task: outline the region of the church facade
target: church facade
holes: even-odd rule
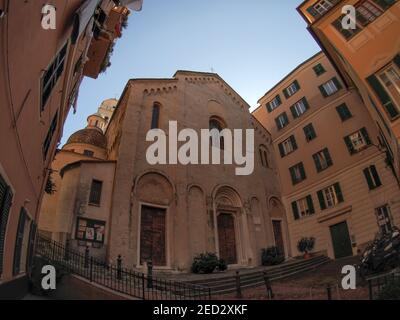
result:
[[[287,230],[286,216],[280,200],[280,188],[270,133],[249,113],[249,105],[217,74],[186,71],[178,71],[171,79],[134,79],[129,81],[111,117],[101,112],[88,118],[89,124],[85,132],[71,137],[69,141],[58,154],[54,163],[60,174],[56,181],[57,191],[45,199],[44,208],[48,205],[38,229],[63,242],[69,238],[72,244],[80,248],[90,246],[92,252],[113,262],[121,255],[125,265],[141,269],[151,260],[156,270],[172,271],[189,271],[194,257],[200,253],[213,252],[226,261],[230,267],[250,267],[260,265],[262,249],[276,244],[287,256],[291,255]],[[200,134],[201,129],[254,129],[254,148],[244,147],[254,158],[254,171],[249,175],[236,175],[237,164],[150,164],[145,154],[153,142],[145,140],[150,129],[160,129],[166,132],[169,140],[171,134],[168,130],[171,121],[176,121],[178,131],[189,128]],[[223,148],[229,141],[221,141],[221,157],[225,157]],[[99,134],[103,137],[94,139]]]

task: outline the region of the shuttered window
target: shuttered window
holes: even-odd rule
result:
[[[294,119],[298,118],[299,117],[303,114],[309,109],[309,105],[307,100],[304,96],[302,99],[298,101],[292,106],[290,108],[292,114]]]
[[[325,83],[320,86],[319,87],[319,88],[321,92],[324,97],[328,97],[334,94],[341,89],[342,89],[342,86],[339,81],[336,77],[333,77],[332,79]]]
[[[324,67],[323,68],[322,64],[317,64],[317,65],[313,67],[313,69],[316,75],[319,76],[325,73],[326,71]]]
[[[45,140],[43,144],[43,151],[42,149],[43,154],[43,158],[46,159],[52,143],[54,134],[56,130],[58,121],[58,113],[57,111],[51,123],[47,134]]]
[[[17,235],[15,245],[14,253],[13,268],[13,275],[17,275],[22,271],[21,268],[21,258],[24,253],[23,250],[24,243],[25,229],[26,222],[28,218],[26,211],[23,207],[20,212],[19,220],[18,222]]]
[[[294,185],[306,179],[306,175],[303,163],[301,162],[289,168],[289,170],[291,177],[293,185]]]
[[[345,121],[351,118],[352,116],[352,115],[348,107],[344,102],[343,104],[339,105],[336,109],[342,121]]]
[[[308,142],[316,138],[316,133],[314,128],[312,124],[311,123],[309,124],[303,128],[303,129],[305,136],[307,142]]]
[[[3,270],[4,248],[5,243],[6,231],[8,221],[9,213],[11,208],[13,195],[10,188],[6,183],[2,176],[0,174],[0,276]]]
[[[338,19],[333,22],[332,24],[339,33],[347,40],[351,39],[354,36],[362,30],[359,26],[360,25],[356,25],[356,29],[347,28],[343,28],[342,23],[342,21],[344,17],[344,15],[341,15]]]
[[[313,196],[309,195],[305,197],[296,201],[292,202],[292,206],[293,214],[295,220],[312,215],[315,213],[312,197]]]
[[[367,81],[375,93],[381,103],[385,109],[388,115],[391,119],[397,118],[400,114],[398,109],[395,105],[391,98],[384,87],[375,75],[371,75],[371,76],[367,78]]]
[[[328,187],[317,192],[317,194],[319,201],[321,210],[325,210],[325,209],[333,207],[340,203],[344,202],[344,199],[341,188],[339,183],[335,183],[335,184]]]
[[[285,111],[284,113],[280,114],[275,120],[278,130],[282,129],[283,128],[289,124],[289,120],[287,115]]]
[[[379,175],[375,166],[376,165],[372,165],[367,168],[364,169],[363,172],[368,185],[369,189],[372,190],[382,185]]]
[[[287,99],[288,98],[292,96],[297,92],[300,90],[300,86],[297,80],[296,79],[293,83],[283,90],[284,95]]]
[[[317,172],[320,172],[324,170],[333,165],[333,163],[328,149],[326,148],[313,155],[313,157],[315,164]]]
[[[274,99],[267,103],[266,107],[267,107],[268,112],[272,112],[275,109],[280,106],[282,102],[279,93]]]
[[[283,158],[284,157],[297,149],[297,145],[294,134],[287,139],[278,145],[281,157]]]
[[[29,234],[28,253],[26,265],[26,268],[28,272],[31,272],[33,264],[34,250],[35,241],[37,229],[37,225],[33,220],[30,226]]]
[[[354,154],[360,151],[361,151],[367,147],[371,144],[371,140],[370,139],[367,131],[366,128],[361,128],[360,130],[348,136],[344,137],[344,140],[350,154]]]
[[[94,180],[93,179],[91,186],[89,201],[89,204],[94,205],[100,206],[101,200],[101,196],[103,183],[102,181]]]

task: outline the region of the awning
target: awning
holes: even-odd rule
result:
[[[72,39],[72,44],[75,44],[76,42],[84,31],[94,14],[96,8],[101,0],[86,0],[83,4],[76,12],[74,18],[74,24],[71,41]]]

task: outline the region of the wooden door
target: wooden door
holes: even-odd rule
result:
[[[221,213],[218,217],[217,222],[218,220],[218,230],[219,248],[219,252],[220,258],[224,260],[228,264],[237,264],[236,241],[235,234],[234,217],[230,214]]]
[[[273,220],[272,222],[273,226],[273,230],[274,234],[275,242],[276,245],[280,251],[282,255],[285,255],[285,251],[284,244],[282,228],[282,222],[278,220]]]
[[[140,245],[140,260],[141,264],[151,261],[154,266],[166,266],[166,210],[164,209],[146,206],[143,206],[141,212],[141,222]]]

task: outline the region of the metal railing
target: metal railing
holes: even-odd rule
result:
[[[145,300],[206,300],[211,299],[211,289],[197,285],[164,279],[160,279],[153,277],[151,273],[146,274],[128,269],[123,267],[120,255],[115,266],[90,256],[88,247],[83,254],[57,242],[49,239],[41,235],[38,235],[36,245],[36,254],[41,256],[53,265],[73,274],[80,276],[92,282],[108,288],[117,292]]]
[[[395,270],[393,271],[385,274],[372,277],[371,277],[367,279],[368,284],[369,298],[371,300],[373,300],[377,298],[381,292],[384,286],[392,282],[396,281],[400,281],[400,272],[399,270]]]

